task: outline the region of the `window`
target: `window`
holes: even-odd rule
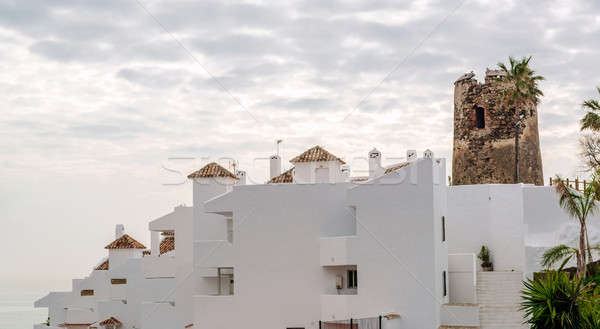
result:
[[[446,271],[443,271],[443,295],[444,297],[447,296],[447,286]]]
[[[348,270],[348,281],[347,279],[348,284],[348,288],[357,288],[357,270]]]
[[[217,269],[218,283],[218,295],[234,295],[234,269],[231,267],[221,267]]]
[[[84,289],[86,290],[81,290],[80,295],[83,296],[93,296],[94,294],[94,290],[92,289]]]
[[[442,216],[442,242],[446,241],[446,229],[445,220],[445,216]]]
[[[111,279],[111,284],[115,285],[118,284],[127,284],[127,279],[125,278],[122,278],[118,279]]]
[[[478,129],[482,129],[485,128],[485,111],[484,109],[480,107],[476,107],[475,110],[476,126]]]

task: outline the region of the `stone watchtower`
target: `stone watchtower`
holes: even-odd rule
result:
[[[495,70],[486,70],[485,84],[479,83],[472,72],[464,75],[455,82],[454,99],[454,134],[452,180],[452,185],[485,184],[510,184],[514,183],[515,159],[515,126],[522,115],[522,124],[519,129],[519,182],[539,185],[543,185],[542,163],[539,142],[537,109],[532,103],[516,109],[502,101],[502,92],[506,85],[496,80],[504,72]]]

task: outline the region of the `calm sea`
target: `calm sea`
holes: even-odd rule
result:
[[[33,302],[46,294],[42,292],[9,292],[0,290],[0,329],[32,329],[34,323],[41,323],[46,321],[47,315],[47,309],[33,309]]]

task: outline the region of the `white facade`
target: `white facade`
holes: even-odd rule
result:
[[[120,321],[123,329],[138,328],[166,328],[154,326],[142,325],[149,322],[145,319],[151,311],[147,310],[144,314],[144,305],[165,302],[162,297],[167,295],[168,291],[174,288],[174,278],[157,278],[150,281],[144,276],[142,262],[143,249],[108,249],[108,269],[101,270],[95,269],[86,277],[82,279],[73,279],[71,292],[52,292],[34,303],[34,307],[47,307],[49,311],[50,328],[88,328],[88,326],[99,328],[98,322],[113,317]],[[123,234],[123,230],[117,226],[116,237]]]
[[[245,171],[231,173],[215,164],[207,171],[198,171],[192,180],[193,207],[177,206],[172,212],[150,222],[151,247],[149,254],[141,249],[108,249],[109,270],[95,270],[86,278],[73,280],[72,292],[54,292],[37,301],[35,307],[48,307],[51,325],[87,323],[100,329],[98,322],[111,317],[118,319],[124,329],[207,328],[211,329],[244,327],[272,329],[299,328],[343,328],[333,323],[356,321],[360,329],[371,328],[436,328],[442,325],[486,326],[488,319],[497,318],[485,303],[496,298],[496,287],[481,287],[480,281],[493,285],[494,277],[517,290],[521,279],[541,269],[538,262],[541,251],[560,243],[575,244],[577,235],[575,224],[558,205],[557,197],[551,188],[518,184],[498,185],[446,186],[444,159],[436,159],[428,149],[420,159],[412,149],[406,154],[409,162],[386,167],[381,164],[381,153],[374,148],[369,154],[369,178],[360,184],[351,183],[348,167],[341,160],[326,152],[327,160],[296,161],[290,183],[245,185]],[[495,277],[482,273],[476,255],[483,244],[490,247]],[[600,219],[595,217],[590,220],[590,239],[600,243]],[[163,234],[174,239],[175,249],[162,253]],[[281,174],[281,160],[271,158],[270,176]],[[513,307],[512,294],[503,301],[502,307]],[[93,296],[82,296],[82,290],[94,290]],[[117,237],[124,233],[118,226]]]

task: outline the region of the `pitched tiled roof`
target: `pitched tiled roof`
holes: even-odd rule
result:
[[[120,321],[113,317],[108,318],[100,322],[99,323],[100,326],[105,326],[110,324],[115,325],[120,325],[122,324]]]
[[[279,175],[274,177],[270,180],[268,182],[269,184],[278,183],[293,183],[293,171],[295,167],[292,167],[292,168]]]
[[[109,270],[109,261],[107,258],[106,260],[95,268],[95,270]]]
[[[189,179],[198,178],[221,177],[229,177],[235,179],[239,179],[235,175],[215,162],[211,162],[200,169],[192,173],[187,176]]]
[[[114,241],[105,247],[105,249],[146,249],[146,247],[142,244],[126,234],[124,234],[119,238]]]
[[[175,240],[174,236],[167,236],[161,241],[159,249],[160,249],[160,254],[162,254],[166,253],[175,249]]]
[[[310,162],[331,161],[338,161],[342,164],[346,164],[343,160],[332,154],[320,146],[318,145],[304,152],[298,156],[290,160],[291,163],[302,162]]]
[[[385,174],[388,174],[394,171],[402,168],[407,166],[411,164],[410,162],[403,162],[405,163],[401,163],[393,165],[387,168],[386,167]]]

